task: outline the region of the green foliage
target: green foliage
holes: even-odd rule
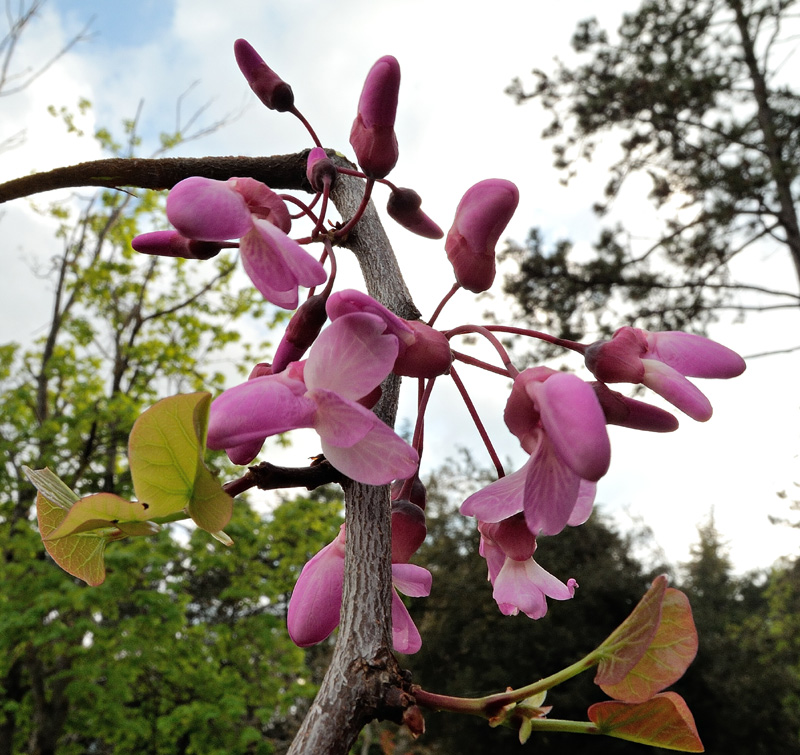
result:
[[[768,308],[795,308],[799,299],[794,290],[774,291],[731,279],[729,264],[742,251],[761,240],[778,241],[790,254],[800,281],[800,233],[797,214],[800,143],[800,95],[784,73],[784,26],[796,8],[795,0],[777,3],[766,0],[698,0],[687,4],[673,0],[644,0],[636,11],[626,13],[614,40],[592,18],[579,24],[571,43],[580,60],[573,66],[559,62],[552,75],[535,69],[532,89],[516,79],[508,91],[520,102],[534,98],[553,116],[543,135],[554,140],[555,164],[569,182],[580,162],[592,159],[599,144],[613,142],[619,149],[602,197],[594,209],[602,217],[633,176],[649,178],[651,200],[665,223],[653,244],[631,241],[621,225],[603,229],[591,258],[575,256],[568,241],[559,241],[550,251],[536,228],[525,246],[509,250],[520,270],[507,281],[507,292],[514,297],[524,318],[544,318],[557,334],[569,338],[606,335],[612,319],[624,318],[648,329],[704,329],[721,306],[744,311],[765,307],[766,299],[754,300],[753,295],[772,295]]]

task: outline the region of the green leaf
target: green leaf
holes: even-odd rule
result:
[[[700,739],[692,715],[683,699],[674,692],[665,692],[657,695],[644,703],[630,703],[611,701],[594,704],[588,710],[588,718],[598,728],[598,733],[638,743],[687,752],[703,752],[704,748]]]
[[[52,504],[68,511],[79,498],[61,479],[48,468],[35,470],[23,465],[23,471],[29,480]]]
[[[79,499],[68,512],[60,525],[46,537],[42,534],[43,539],[54,540],[70,535],[112,526],[116,527],[121,522],[142,522],[150,517],[149,505],[145,503],[131,502],[111,493],[98,493]]]
[[[129,441],[129,460],[134,489],[138,498],[150,506],[149,518],[164,517],[186,509],[198,526],[210,532],[221,531],[231,518],[233,501],[203,463],[209,410],[211,397],[209,393],[202,392],[175,396],[161,400],[139,417],[132,430]]]
[[[668,582],[664,575],[659,575],[653,582],[650,588],[627,618],[598,648],[595,652],[601,655],[594,681],[599,685],[614,685],[620,683],[642,658],[651,644],[658,628],[662,603]]]
[[[95,533],[70,535],[53,542],[46,539],[62,524],[68,513],[63,501],[70,499],[78,500],[77,496],[60,479],[47,469],[41,470],[25,470],[33,485],[43,484],[44,489],[53,492],[55,500],[51,500],[42,489],[38,490],[36,505],[39,528],[46,550],[60,567],[69,573],[93,586],[101,584],[105,578],[104,552],[107,543],[112,537],[107,533],[102,535]]]
[[[688,599],[681,591],[669,587],[665,592],[661,608],[661,616],[657,631],[645,654],[620,682],[613,684],[600,684],[601,688],[611,697],[627,702],[644,702],[680,678],[694,659],[698,648],[698,639]]]

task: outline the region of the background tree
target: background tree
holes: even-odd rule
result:
[[[520,267],[505,283],[523,318],[540,321],[567,338],[605,334],[618,325],[620,313],[645,329],[704,329],[723,308],[742,312],[797,308],[800,303],[800,234],[797,211],[800,162],[800,97],[789,75],[795,37],[791,29],[797,18],[795,0],[646,0],[637,11],[625,15],[615,40],[592,19],[580,23],[571,41],[581,61],[573,66],[560,62],[551,75],[535,69],[532,89],[517,78],[508,90],[520,103],[535,98],[553,117],[543,136],[555,139],[555,164],[569,181],[578,163],[592,159],[600,143],[611,139],[620,148],[602,197],[594,207],[601,217],[635,175],[650,178],[650,198],[665,220],[657,238],[649,244],[631,240],[622,224],[603,229],[590,259],[577,259],[568,240],[560,241],[550,250],[540,230],[534,228],[524,246],[511,246],[508,254]],[[787,251],[795,272],[795,282],[778,290],[737,280],[729,265],[743,253],[767,242]]]

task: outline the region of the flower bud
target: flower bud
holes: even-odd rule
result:
[[[195,240],[187,238],[175,231],[158,231],[139,235],[134,238],[131,243],[133,249],[138,252],[153,255],[203,260],[211,258],[218,254],[224,245],[219,243]]]
[[[358,163],[367,176],[378,179],[386,176],[396,164],[399,156],[399,151],[394,128],[400,80],[400,70],[398,61],[393,56],[384,56],[375,63],[368,73],[359,101],[357,116],[351,129],[350,142],[355,151]]]
[[[587,368],[601,381],[607,383],[624,382],[641,383],[645,370],[641,360],[648,348],[645,331],[624,326],[616,331],[611,340],[596,342],[587,347],[584,355]]]
[[[457,208],[453,225],[448,233],[445,245],[448,258],[453,266],[458,283],[464,288],[474,293],[480,293],[491,287],[495,276],[495,246],[517,207],[519,199],[518,188],[512,183],[502,179],[488,179],[478,183],[467,190]]]
[[[338,174],[335,166],[328,156],[324,149],[320,147],[316,147],[310,150],[307,160],[306,176],[314,191],[319,192],[323,191],[327,182],[328,187],[332,186]]]
[[[418,476],[414,476],[407,499],[413,504],[418,506],[423,510],[426,508],[427,496],[426,488]],[[402,479],[393,482],[391,486],[391,498],[393,501],[398,499],[406,481]]]
[[[245,77],[250,87],[267,108],[281,112],[292,111],[294,104],[294,99],[291,87],[266,65],[264,61],[251,45],[245,39],[238,39],[234,44],[234,51],[237,64]]]
[[[594,382],[592,386],[603,410],[607,423],[639,430],[655,432],[671,432],[677,429],[679,425],[677,418],[669,412],[646,403],[625,396],[608,388],[604,383]]]
[[[406,500],[392,501],[391,525],[392,529],[392,563],[407,563],[411,557],[424,542],[427,532],[425,521],[425,514],[421,508]]]
[[[449,373],[453,358],[448,339],[439,331],[420,321],[406,321],[415,334],[415,343],[401,349],[392,371],[397,375],[420,378],[430,378]]]
[[[289,363],[301,359],[307,350],[313,343],[327,320],[326,305],[326,297],[320,293],[310,297],[299,307],[290,320],[283,337],[277,349],[272,367],[275,373],[282,372]]]
[[[418,193],[411,189],[405,188],[399,188],[391,192],[387,205],[387,212],[395,221],[408,230],[423,237],[433,239],[441,239],[444,234],[440,227],[427,216],[421,209],[421,199]]]

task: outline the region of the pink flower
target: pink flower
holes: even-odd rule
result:
[[[281,307],[293,309],[298,306],[298,285],[310,287],[323,283],[326,279],[325,268],[298,244],[286,235],[291,227],[290,215],[282,199],[262,183],[250,178],[233,178],[224,182],[201,177],[192,177],[180,182],[170,191],[167,201],[167,217],[183,237],[200,241],[219,242],[239,238],[242,263],[252,282],[267,300]]]
[[[373,65],[368,74],[359,100],[357,116],[351,129],[350,142],[356,154],[358,163],[367,176],[377,179],[383,178],[394,168],[399,156],[398,144],[394,130],[400,80],[400,70],[398,61],[393,56],[384,56]]]
[[[616,331],[610,341],[599,341],[588,347],[585,353],[586,365],[599,380],[606,383],[623,382],[640,383],[648,387],[694,419],[700,421],[707,421],[713,413],[708,399],[685,377],[728,378],[739,376],[746,367],[744,360],[736,353],[724,346],[701,336],[675,331],[656,333],[630,327],[623,327]]]
[[[339,318],[320,334],[304,362],[293,362],[282,373],[255,378],[224,392],[212,403],[208,431],[208,448],[228,449],[254,443],[271,435],[302,427],[314,428],[320,436],[323,453],[336,469],[355,480],[368,484],[379,485],[414,474],[418,463],[418,453],[376,416],[357,402],[374,390],[389,373],[397,355],[397,338],[386,330],[385,322],[374,314],[356,313]]]
[[[462,513],[490,523],[499,522],[523,510],[528,528],[535,536],[557,534],[566,526],[582,523],[590,514],[597,480],[605,474],[610,462],[610,448],[603,411],[591,386],[574,375],[540,367],[526,370],[517,376],[504,415],[507,426],[520,440],[522,446],[530,455],[528,462],[519,470],[498,480],[469,497],[461,506]]]
[[[457,282],[464,288],[474,293],[480,293],[490,288],[495,278],[495,248],[500,236],[516,210],[519,199],[518,188],[512,183],[502,179],[488,179],[475,184],[464,195],[457,208],[454,221],[445,241],[447,255],[454,269]]]
[[[345,549],[345,525],[343,524],[336,539],[320,551],[305,565],[296,584],[289,603],[287,622],[289,634],[294,643],[301,647],[317,644],[327,638],[338,625],[341,607],[344,577]],[[418,631],[396,590],[412,597],[424,597],[430,593],[432,575],[425,568],[406,563],[392,564],[393,595],[392,600],[392,628],[394,649],[407,655],[417,652],[421,646],[421,639]]]
[[[487,561],[490,581],[494,588],[493,596],[503,615],[516,615],[520,610],[534,620],[545,616],[547,609],[546,596],[559,600],[572,599],[577,583],[574,579],[569,579],[566,585],[537,564],[533,558],[537,545],[535,536],[529,531],[521,513],[497,523],[479,522],[480,540],[479,552]]]

